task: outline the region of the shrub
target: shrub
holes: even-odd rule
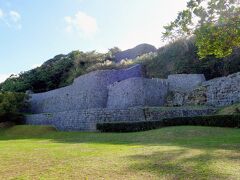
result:
[[[25,101],[27,97],[24,93],[14,93],[6,92],[4,93],[0,93],[0,123],[3,122],[8,122],[6,121],[13,122],[19,124],[23,123],[24,117],[21,112],[25,111],[24,110],[27,106],[26,101]]]
[[[132,132],[143,131],[160,128],[162,127],[175,126],[189,125],[194,126],[202,126],[221,127],[240,128],[240,115],[221,115],[216,116],[208,116],[186,117],[181,117],[175,118],[165,119],[158,121],[150,121],[132,122],[128,122],[106,123],[98,123],[97,125],[97,129],[102,132]]]
[[[234,115],[240,114],[240,104],[238,104],[240,103],[229,106],[221,108],[217,113],[219,115],[232,115],[236,114]]]

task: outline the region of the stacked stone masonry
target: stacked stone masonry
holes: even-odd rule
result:
[[[62,88],[47,92],[43,93],[36,94],[32,94],[30,99],[31,109],[31,113],[47,113],[77,110],[96,108],[104,108],[107,106],[108,92],[108,86],[116,82],[124,80],[133,77],[144,77],[143,68],[139,65],[138,65],[131,68],[122,70],[114,70],[96,71],[82,76],[76,79],[72,85]]]
[[[109,90],[107,108],[112,109],[120,109],[118,108],[125,109],[131,107],[142,106],[140,107],[151,106],[163,106],[165,102],[165,98],[168,92],[168,84],[166,80],[154,79],[132,78],[114,84],[110,86],[109,85]]]
[[[153,121],[160,120],[166,118],[177,117],[181,117],[198,116],[212,114],[217,110],[214,108],[209,108],[205,107],[201,108],[194,108],[186,107],[184,108],[140,108],[118,109],[92,109],[77,111],[67,111],[55,113],[47,113],[30,115],[26,116],[26,123],[33,125],[50,125],[55,127],[59,130],[64,131],[96,131],[96,124],[106,122],[125,122],[148,121]]]
[[[215,106],[223,106],[232,104],[240,101],[240,73],[229,76],[206,81],[204,75],[200,74],[183,74],[171,75],[166,79],[149,79],[145,78],[144,69],[140,64],[127,69],[119,70],[112,70],[96,71],[82,76],[76,79],[72,85],[66,87],[43,93],[35,94],[31,94],[30,102],[31,106],[30,112],[34,114],[27,116],[26,120],[27,124],[44,125],[54,125],[58,130],[73,131],[92,131],[96,130],[96,122],[103,122],[130,121],[137,121],[158,120],[162,118],[172,117],[200,115],[210,114],[214,112],[213,108],[194,109],[188,108],[161,109],[152,107],[169,106],[202,105]]]
[[[191,92],[189,91],[191,91],[203,82],[206,81],[205,76],[202,74],[179,74],[175,75],[172,75],[168,76],[168,80],[170,87],[169,86],[170,91]]]
[[[237,73],[224,77],[213,79],[209,81],[204,81],[192,90],[188,92],[185,91],[185,92],[177,90],[172,90],[171,93],[171,97],[170,97],[168,102],[167,103],[168,106],[173,106],[194,105],[205,105],[219,107],[230,105],[240,102],[240,73]]]

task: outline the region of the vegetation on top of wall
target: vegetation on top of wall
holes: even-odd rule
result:
[[[197,73],[204,74],[207,79],[212,79],[218,77],[226,76],[233,73],[240,71],[240,50],[236,49],[232,55],[226,58],[221,59],[213,57],[208,57],[204,59],[200,60],[197,54],[197,48],[195,45],[195,41],[192,37],[192,39],[184,40],[182,39],[163,47],[158,50],[158,55],[154,58],[145,62],[147,74],[151,77],[162,78],[166,78],[170,74],[179,74],[184,73],[188,74],[193,73]]]
[[[98,53],[94,51],[85,53],[78,51],[74,51],[66,55],[60,55],[56,56],[52,59],[51,59],[46,62],[41,66],[26,72],[21,73],[17,76],[13,76],[9,78],[3,83],[0,86],[1,91],[21,92],[25,92],[27,90],[31,90],[34,92],[42,92],[51,90],[68,85],[77,77],[86,73],[88,68],[96,64],[104,61],[107,55]]]
[[[240,104],[235,104],[233,105],[221,108],[217,113],[219,115],[232,115],[236,114],[240,115]]]
[[[72,83],[74,79],[79,76],[96,70],[115,69],[125,68],[135,64],[143,64],[146,68],[147,76],[151,78],[166,78],[169,74],[184,73],[188,74],[191,73],[204,73],[207,79],[224,76],[240,71],[240,50],[236,48],[230,57],[220,59],[212,57],[210,57],[200,60],[197,55],[197,49],[194,38],[186,40],[179,40],[173,43],[171,43],[159,49],[157,53],[153,53],[145,54],[133,60],[123,60],[118,64],[114,62],[114,57],[111,52],[104,54],[98,53],[94,51],[85,53],[80,51],[74,51],[66,55],[59,55],[50,60],[49,60],[39,67],[12,77],[8,78],[4,83],[0,84],[0,90],[14,92],[24,92],[27,90],[31,90],[36,93],[43,92],[66,86]]]

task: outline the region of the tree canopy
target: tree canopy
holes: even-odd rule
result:
[[[186,9],[178,13],[177,18],[168,25],[164,26],[165,30],[163,33],[163,40],[169,40],[173,41],[177,39],[190,37],[195,36],[196,40],[196,45],[198,48],[198,54],[200,58],[204,58],[208,56],[214,56],[218,58],[222,58],[231,55],[234,49],[240,47],[240,0],[189,0]]]
[[[28,104],[26,100],[28,97],[23,93],[17,93],[7,92],[1,93],[0,91],[0,123],[3,122],[9,121],[11,122],[20,123],[23,121],[23,117],[21,114],[21,112],[25,110],[28,106]]]

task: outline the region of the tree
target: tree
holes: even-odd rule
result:
[[[162,35],[163,40],[169,40],[173,41],[177,39],[190,37],[195,36],[196,44],[198,48],[198,54],[201,59],[206,57],[210,55],[218,58],[222,58],[231,55],[234,49],[240,47],[240,0],[190,0],[187,4],[187,8],[179,13],[176,19],[166,26],[164,26],[165,30]]]
[[[7,92],[3,93],[0,93],[0,123],[3,122],[10,121],[8,122],[22,123],[24,119],[22,118],[24,118],[21,112],[25,110],[28,106],[26,99],[28,98],[26,94],[22,93],[16,93]]]

